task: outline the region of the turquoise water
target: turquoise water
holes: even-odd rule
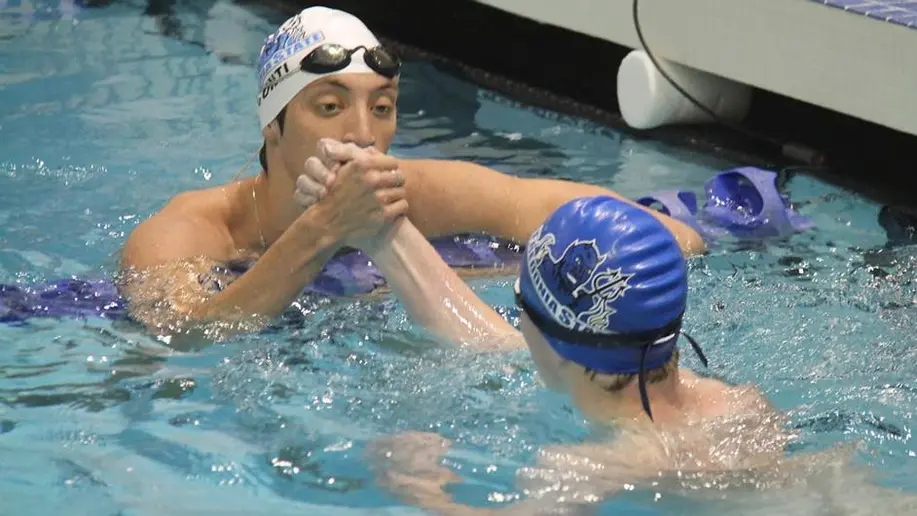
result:
[[[362,450],[374,438],[396,430],[432,429],[455,441],[454,457],[467,484],[458,491],[462,501],[482,505],[492,493],[513,494],[512,470],[529,463],[541,444],[576,442],[587,434],[583,420],[563,399],[540,388],[526,353],[483,357],[437,347],[421,339],[394,302],[308,302],[283,330],[239,338],[192,353],[176,352],[130,325],[101,320],[36,320],[24,327],[0,326],[0,514],[199,514],[204,513],[413,514],[373,484]],[[56,6],[29,17],[4,9],[0,22],[0,282],[26,284],[70,276],[97,277],[110,273],[126,233],[179,191],[227,182],[259,147],[252,61],[264,33],[280,20],[269,13],[254,14],[221,2],[185,6],[175,15],[186,38],[209,48],[158,35],[155,21],[142,15],[143,5],[128,1],[116,7],[62,13]],[[689,331],[704,345],[713,372],[736,382],[756,382],[804,433],[796,451],[823,449],[837,442],[862,442],[858,460],[877,469],[882,483],[917,491],[911,423],[917,402],[914,342],[914,260],[905,248],[878,254],[886,238],[876,221],[879,205],[803,175],[788,182],[787,192],[818,225],[811,233],[753,247],[722,246],[692,263]],[[564,177],[608,186],[630,196],[667,188],[699,188],[712,173],[739,164],[678,150],[521,105],[444,74],[428,63],[408,63],[394,152],[404,156],[464,158],[518,175]],[[603,504],[603,513],[656,514],[673,507],[638,490]],[[510,277],[474,282],[482,296],[513,318]],[[699,364],[686,352],[687,365]]]

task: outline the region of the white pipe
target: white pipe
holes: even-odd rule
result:
[[[709,115],[697,107],[669,83],[643,50],[634,50],[625,57],[619,68],[617,78],[617,92],[619,108],[626,123],[635,129],[648,129],[670,124],[689,123],[710,123],[713,119]],[[747,115],[750,106],[751,90],[748,86],[656,57],[664,71],[684,90],[723,119],[735,122],[739,121]]]

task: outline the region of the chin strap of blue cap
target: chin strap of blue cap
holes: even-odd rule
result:
[[[680,333],[686,337],[705,368],[708,367],[708,361],[700,346],[692,337],[682,330],[683,313],[662,328],[642,332],[607,334],[573,330],[560,325],[552,319],[541,314],[525,301],[516,284],[515,295],[517,305],[529,318],[542,334],[574,345],[598,349],[606,349],[628,347],[641,349],[641,356],[638,374],[639,389],[643,407],[649,418],[653,420],[646,384],[646,361],[649,351],[652,346],[674,338]]]
[[[646,360],[651,344],[645,344],[642,350],[640,367],[638,377],[638,384],[643,408],[652,422],[654,419],[651,410],[647,388],[646,375],[647,371],[646,364]],[[679,332],[686,337],[705,368],[708,368],[708,361],[699,344],[688,334],[682,330]]]
[[[664,191],[644,196],[635,201],[640,204],[655,209],[687,224],[697,231],[706,241],[730,235],[740,238],[755,238],[780,237],[807,230],[815,226],[812,220],[795,212],[790,206],[787,197],[780,193],[777,187],[777,173],[752,167],[742,167],[719,173],[707,180],[704,185],[706,199],[703,206],[698,207],[697,195],[690,191]]]

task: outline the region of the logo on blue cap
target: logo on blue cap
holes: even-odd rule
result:
[[[544,307],[557,324],[571,330],[587,329],[599,333],[610,333],[610,317],[616,313],[614,303],[625,296],[629,286],[628,282],[634,275],[624,273],[620,267],[611,267],[609,263],[609,253],[602,253],[594,240],[572,240],[558,257],[553,252],[557,239],[553,233],[542,234],[542,228],[531,238],[526,260],[532,284]]]

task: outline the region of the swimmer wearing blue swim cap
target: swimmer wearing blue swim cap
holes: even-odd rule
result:
[[[575,200],[562,206],[534,233],[527,246],[520,276],[515,285],[516,302],[525,314],[523,331],[534,358],[543,372],[555,370],[551,363],[555,356],[583,367],[586,374],[593,378],[600,374],[609,375],[605,387],[608,391],[621,391],[637,374],[644,411],[653,418],[645,385],[666,379],[677,366],[678,353],[676,348],[687,303],[687,267],[681,250],[668,231],[650,214],[607,196]],[[687,336],[705,366],[707,361],[697,343]],[[542,343],[547,343],[553,353],[549,353]]]
[[[723,471],[776,464],[784,455],[784,447],[791,437],[781,429],[783,420],[754,386],[734,386],[678,366],[678,345],[685,315],[688,291],[686,262],[676,240],[655,217],[628,202],[607,196],[576,198],[557,207],[530,236],[514,291],[521,312],[519,331],[484,302],[449,268],[407,218],[398,219],[365,249],[414,320],[441,339],[482,352],[497,352],[528,348],[542,380],[548,387],[568,395],[573,404],[598,429],[614,427],[614,441],[549,447],[539,455],[539,468],[527,468],[526,489],[530,496],[556,494],[555,503],[594,503],[622,486],[643,479],[658,479],[660,473],[682,471]],[[381,439],[371,447],[381,464],[379,482],[414,503],[443,514],[476,514],[474,509],[454,502],[444,490],[430,488],[431,482],[445,483],[457,477],[440,461],[449,444],[437,434],[410,432]],[[506,507],[510,513],[534,514],[551,505],[551,500],[534,498]],[[564,483],[551,476],[579,469],[586,485],[576,484],[574,489],[557,491]],[[685,335],[705,365],[706,359],[694,340]],[[412,472],[424,471],[422,478]]]
[[[620,402],[609,418],[599,414],[596,419],[640,419],[627,409],[633,392],[651,423],[655,418],[650,404],[656,397],[664,401],[683,400],[692,392],[684,389],[682,376],[709,387],[729,387],[711,378],[700,379],[688,370],[678,369],[678,344],[687,305],[687,264],[675,239],[654,216],[628,202],[606,196],[579,198],[559,206],[533,233],[526,246],[518,279],[514,283],[515,300],[521,311],[519,332],[476,296],[438,257],[409,221],[399,220],[366,251],[415,320],[443,339],[476,348],[494,350],[528,347],[542,379],[549,387],[569,394],[585,413],[594,412],[596,396]],[[679,418],[679,403],[666,403],[662,423]],[[695,340],[684,334],[706,367],[708,361]]]

